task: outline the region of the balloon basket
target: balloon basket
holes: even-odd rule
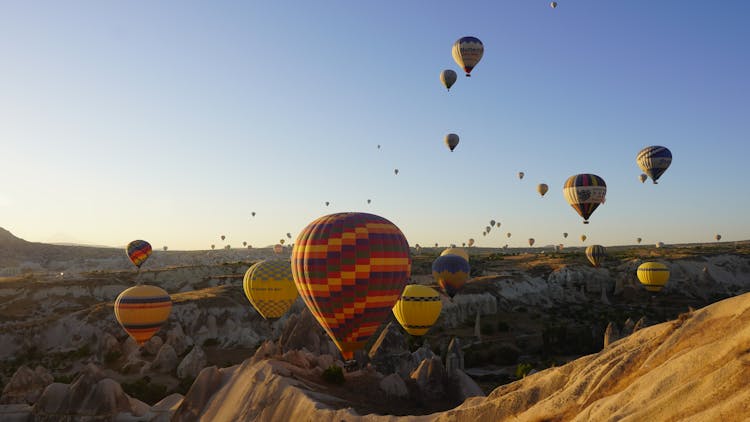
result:
[[[350,359],[352,360],[346,360],[344,363],[344,370],[347,372],[352,372],[358,369],[358,365],[356,360],[354,359]]]

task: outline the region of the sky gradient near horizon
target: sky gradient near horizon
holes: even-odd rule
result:
[[[559,243],[580,247],[579,235],[588,234],[587,244],[631,244],[639,236],[647,243],[707,242],[718,232],[728,241],[750,239],[748,168],[750,153],[750,48],[749,2],[570,0],[551,10],[547,1],[475,1],[471,7],[453,2],[196,2],[7,1],[0,4],[0,226],[27,240],[66,242],[119,246],[137,238],[149,240],[155,248],[208,249],[224,233],[233,247],[270,245],[322,215],[342,211],[367,211],[383,216],[401,227],[411,245],[458,244],[474,237],[478,246],[524,246],[532,236],[538,246]],[[607,202],[594,213],[588,226],[563,199],[562,186],[568,176],[584,172],[596,173],[608,183]],[[675,160],[657,185],[639,183],[635,154],[648,144],[670,147]],[[483,40],[485,56],[468,79],[462,76],[450,55],[453,41],[469,34]],[[460,73],[449,94],[438,81],[439,72],[447,67]],[[442,142],[449,131],[460,135],[460,146],[451,154]],[[503,224],[484,238],[482,232],[492,218]],[[535,191],[538,182],[551,187],[543,199]]]

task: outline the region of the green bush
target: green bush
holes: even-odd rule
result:
[[[533,365],[529,363],[520,363],[517,367],[515,372],[516,378],[520,379],[523,378],[533,369]]]
[[[344,383],[345,381],[343,370],[341,367],[335,365],[331,365],[323,372],[322,377],[326,382],[333,384],[337,384],[339,385]]]

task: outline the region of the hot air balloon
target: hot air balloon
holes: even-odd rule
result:
[[[490,226],[486,226],[485,231],[485,232],[490,233],[491,229],[491,227]]]
[[[266,319],[277,319],[284,315],[289,309],[297,298],[298,294],[292,275],[290,262],[279,260],[264,260],[253,265],[246,271],[243,281],[243,287],[246,297],[262,317]]]
[[[647,180],[648,176],[647,175],[642,173],[642,174],[639,175],[639,181],[640,179],[641,183],[643,183]]]
[[[292,272],[296,286],[308,308],[328,334],[347,360],[353,358],[354,351],[362,349],[384,320],[398,299],[410,275],[411,261],[407,240],[397,226],[386,219],[376,215],[364,213],[339,213],[320,217],[311,223],[297,236],[292,255]]]
[[[637,276],[641,284],[650,292],[660,292],[664,286],[668,282],[670,274],[669,268],[664,264],[657,262],[645,262],[638,267],[637,272]]]
[[[457,80],[457,76],[456,72],[450,69],[445,69],[440,74],[440,81],[446,88],[449,91],[452,86]]]
[[[528,241],[528,243],[530,247],[534,245],[535,241],[535,239],[533,238],[529,238]]]
[[[637,163],[641,170],[651,178],[654,184],[657,184],[657,181],[670,165],[672,160],[672,154],[668,148],[661,146],[650,146],[641,150],[638,154],[636,158]]]
[[[120,294],[115,301],[114,306],[115,317],[126,332],[135,340],[138,345],[142,345],[154,335],[168,318],[171,312],[172,302],[168,293],[159,287],[147,285],[138,285],[127,289]]]
[[[283,251],[283,246],[280,244],[275,244],[273,248],[273,252],[276,254],[281,254]]]
[[[367,204],[370,204],[371,203],[371,199],[367,199]]]
[[[542,183],[537,186],[537,190],[539,194],[543,197],[546,193],[548,190],[548,185],[543,183]]]
[[[487,234],[486,230],[485,232],[484,230],[482,233],[483,236],[486,236]]]
[[[642,242],[642,238],[639,237],[636,239],[638,244],[640,244]]]
[[[439,293],[430,287],[414,284],[406,286],[401,296],[393,308],[393,313],[397,320],[409,335],[417,336],[423,336],[437,320],[442,309],[442,304]]]
[[[656,248],[663,248],[665,244],[662,242],[657,242],[655,245]]]
[[[446,135],[444,141],[446,145],[450,149],[451,153],[455,149],[459,142],[459,138],[458,135],[452,133],[448,133],[450,134]]]
[[[462,242],[462,247],[466,247],[466,242]]]
[[[469,255],[467,251],[461,248],[451,247],[441,252],[440,256],[448,255],[452,254],[454,255],[458,255],[469,261]]]
[[[717,242],[721,240],[722,236],[720,234],[716,234],[715,237],[715,239]]]
[[[381,145],[379,143],[377,146],[378,149],[381,149]]]
[[[501,225],[501,223],[500,222],[496,222],[496,227],[498,227],[498,229]]]
[[[454,248],[457,246],[454,244],[450,244],[449,248]]]
[[[279,243],[282,245],[284,245],[285,241],[283,238],[279,240]]]
[[[591,215],[604,200],[606,193],[606,185],[603,179],[598,176],[591,174],[579,174],[569,177],[564,185],[563,192],[564,196],[567,201],[578,213],[584,220],[584,224],[589,224],[588,220]]]
[[[509,231],[507,234],[506,232],[506,237],[509,238],[511,237],[511,233]]]
[[[557,7],[557,2],[554,2],[554,1],[550,3],[550,7],[554,9]]]
[[[568,233],[566,232],[564,232],[563,235],[564,238],[567,238],[568,237]]]
[[[443,290],[452,298],[462,288],[469,278],[470,270],[469,262],[460,255],[449,254],[438,257],[432,264],[432,275]]]
[[[243,241],[243,247],[246,246],[247,246],[247,242],[245,241]]]
[[[524,172],[518,172],[518,177],[519,179],[523,179],[523,178],[525,174]]]
[[[134,265],[139,269],[152,253],[152,248],[150,244],[146,241],[142,240],[134,240],[128,244],[126,248],[126,252],[129,258]]]
[[[329,202],[327,200],[325,203],[325,206],[329,206]]]
[[[580,238],[582,242],[585,242],[587,238],[588,237],[584,234],[585,235],[581,235]]]
[[[495,226],[496,221],[494,220],[490,220],[490,226],[493,227]]]
[[[221,235],[220,237],[222,241],[224,241],[226,237],[225,235]]]
[[[435,247],[437,248],[438,247],[438,243],[435,243],[434,246]]]
[[[212,244],[211,247],[212,250],[215,249],[215,244]]]
[[[394,174],[397,175],[398,175],[399,171],[398,169],[394,169]]]
[[[252,249],[252,245],[248,244],[247,247],[248,249]]]
[[[483,43],[477,38],[468,36],[461,38],[454,43],[452,50],[452,54],[455,61],[466,73],[466,77],[470,77],[471,72],[481,59],[483,55]]]
[[[470,247],[474,245],[475,241],[473,238],[469,238],[471,239],[468,239],[468,246]]]
[[[599,267],[601,263],[606,257],[606,250],[603,246],[599,245],[591,245],[586,248],[585,252],[586,256],[591,263],[595,267]]]
[[[168,250],[168,246],[163,246],[163,250],[166,251]]]

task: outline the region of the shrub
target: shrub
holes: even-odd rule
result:
[[[335,365],[331,365],[323,372],[322,377],[326,382],[333,384],[337,384],[339,385],[344,383],[345,381],[343,370],[341,367]]]
[[[523,378],[533,369],[533,365],[529,363],[520,363],[517,367],[515,372],[516,378],[520,379]]]

